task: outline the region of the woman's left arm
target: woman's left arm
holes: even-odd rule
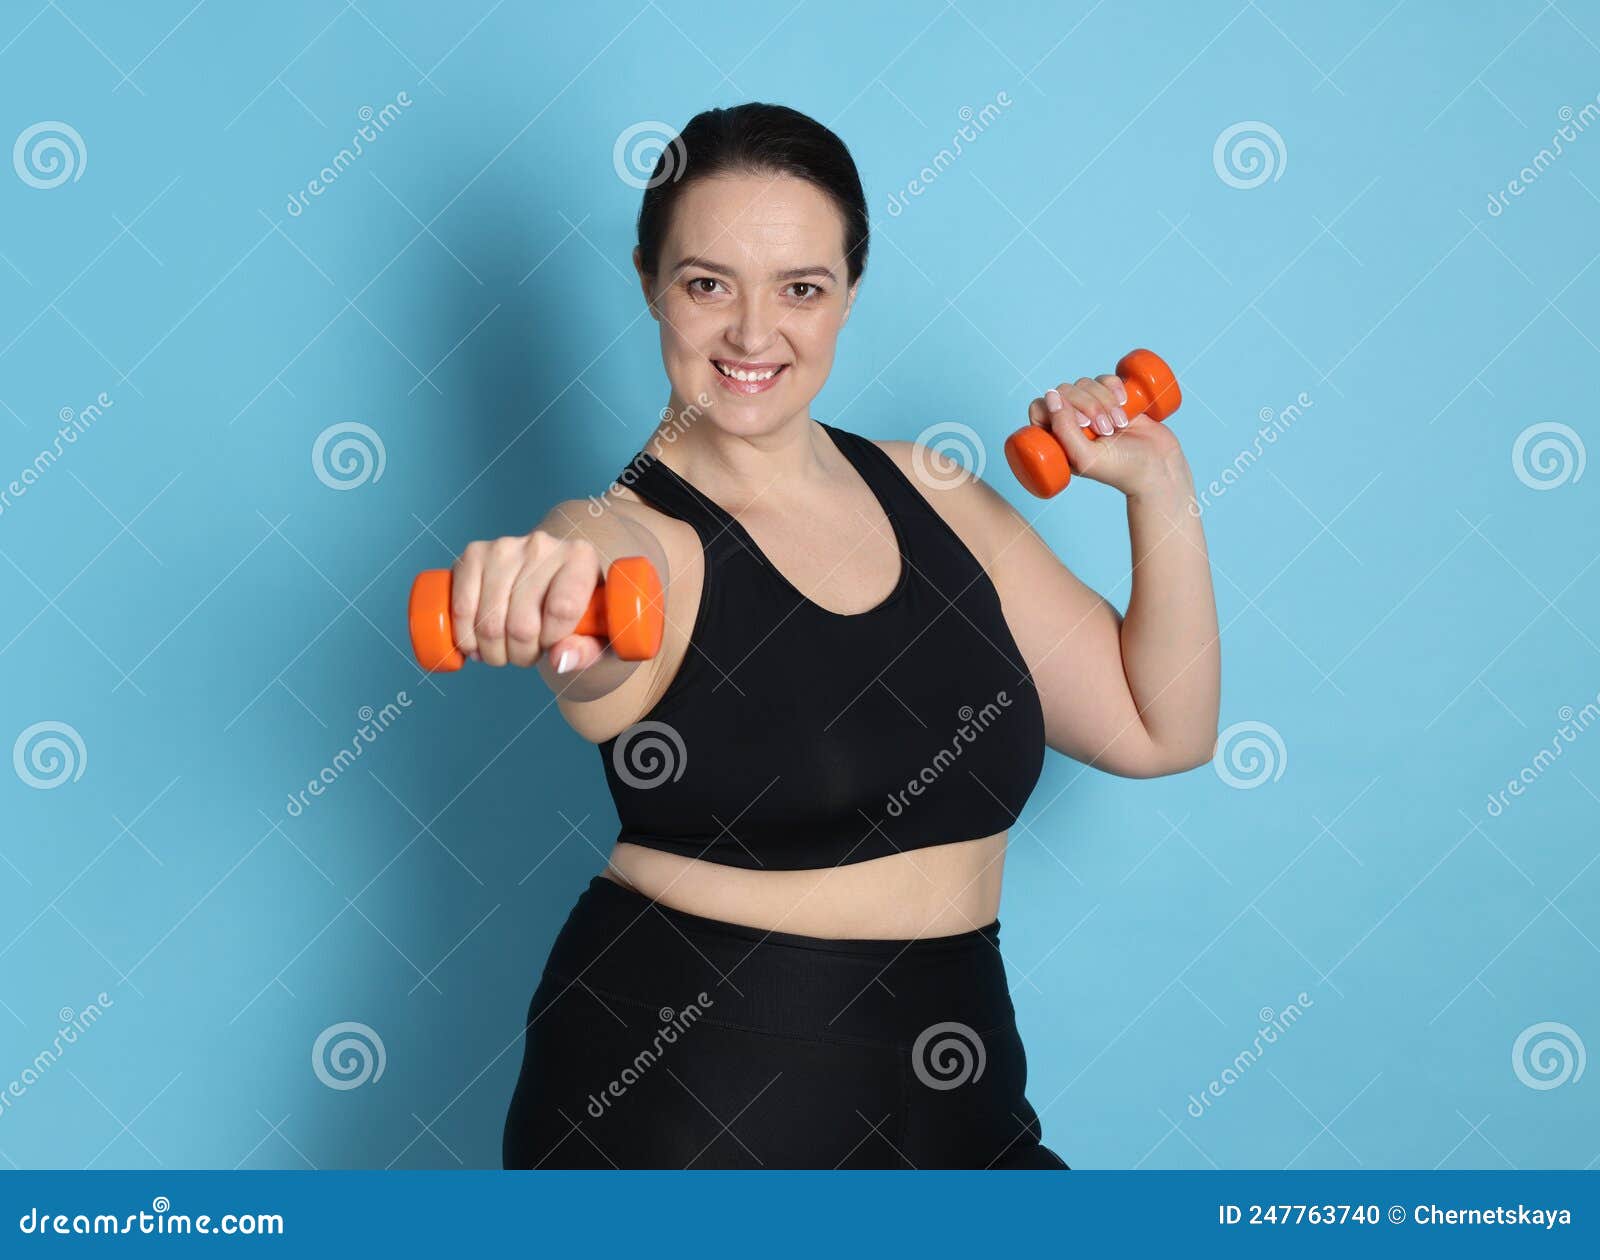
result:
[[[1220,640],[1206,541],[1198,514],[1190,509],[1195,501],[1191,474],[1174,442],[1175,460],[1160,466],[1149,484],[1126,495],[1132,566],[1131,596],[1119,630],[1122,661],[1130,691],[1154,747],[1164,751],[1173,770],[1186,770],[1203,764],[1212,757],[1216,741],[1220,696]],[[1147,420],[1141,422],[1166,433],[1165,426]]]
[[[1041,689],[1048,715],[1087,726],[1064,741],[1091,754],[1085,760],[1116,773],[1140,777],[1180,772],[1204,764],[1214,754],[1220,699],[1219,631],[1207,548],[1195,501],[1192,475],[1175,434],[1165,424],[1125,414],[1126,392],[1118,377],[1109,375],[1057,386],[1029,406],[1030,421],[1048,428],[1064,446],[1075,476],[1107,484],[1125,494],[1132,567],[1128,609],[1120,618],[1106,601],[1085,588],[1093,608],[1073,588],[1082,586],[1013,509],[996,557],[997,586],[1014,594],[1007,608],[1019,608],[1029,642],[1046,642]],[[1086,707],[1076,696],[1085,684],[1084,665],[1102,675],[1100,702]],[[1030,596],[1018,580],[1039,583]]]
[[[1127,777],[1153,777],[1193,769],[1211,758],[1215,745],[1220,697],[1219,633],[1207,549],[1198,515],[1192,512],[1193,481],[1177,440],[1166,426],[1142,416],[1123,417],[1121,384],[1112,376],[1051,390],[1030,409],[1030,419],[1051,429],[1066,448],[1075,477],[1103,481],[1126,494],[1133,582],[1125,616],[1077,578],[1006,498],[978,479],[969,479],[958,493],[929,494],[978,557],[999,592],[1006,619],[1041,694],[1048,746],[1100,769]],[[1091,441],[1078,428],[1083,418],[1112,429],[1112,435]]]

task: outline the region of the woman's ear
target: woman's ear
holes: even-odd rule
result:
[[[847,301],[845,310],[841,320],[841,327],[847,322],[855,301],[859,286],[859,278],[855,283],[851,285],[848,291]]]
[[[659,322],[659,315],[656,310],[654,300],[654,277],[647,275],[643,268],[642,251],[636,246],[632,253],[632,261],[639,279],[644,297],[652,317]]]

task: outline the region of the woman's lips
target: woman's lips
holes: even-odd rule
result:
[[[764,380],[742,381],[725,374],[718,365],[720,361],[713,360],[714,371],[721,385],[730,391],[743,396],[751,396],[767,391],[779,381],[788,364],[770,365],[777,368],[770,377]],[[764,367],[745,370],[768,370]]]

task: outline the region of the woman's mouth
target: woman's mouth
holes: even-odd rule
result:
[[[721,384],[732,392],[746,396],[758,394],[772,387],[787,367],[788,363],[749,363],[712,359]]]

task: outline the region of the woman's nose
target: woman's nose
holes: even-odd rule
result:
[[[777,313],[764,302],[745,298],[736,309],[728,334],[731,343],[739,348],[740,352],[753,357],[772,342],[779,320]]]

